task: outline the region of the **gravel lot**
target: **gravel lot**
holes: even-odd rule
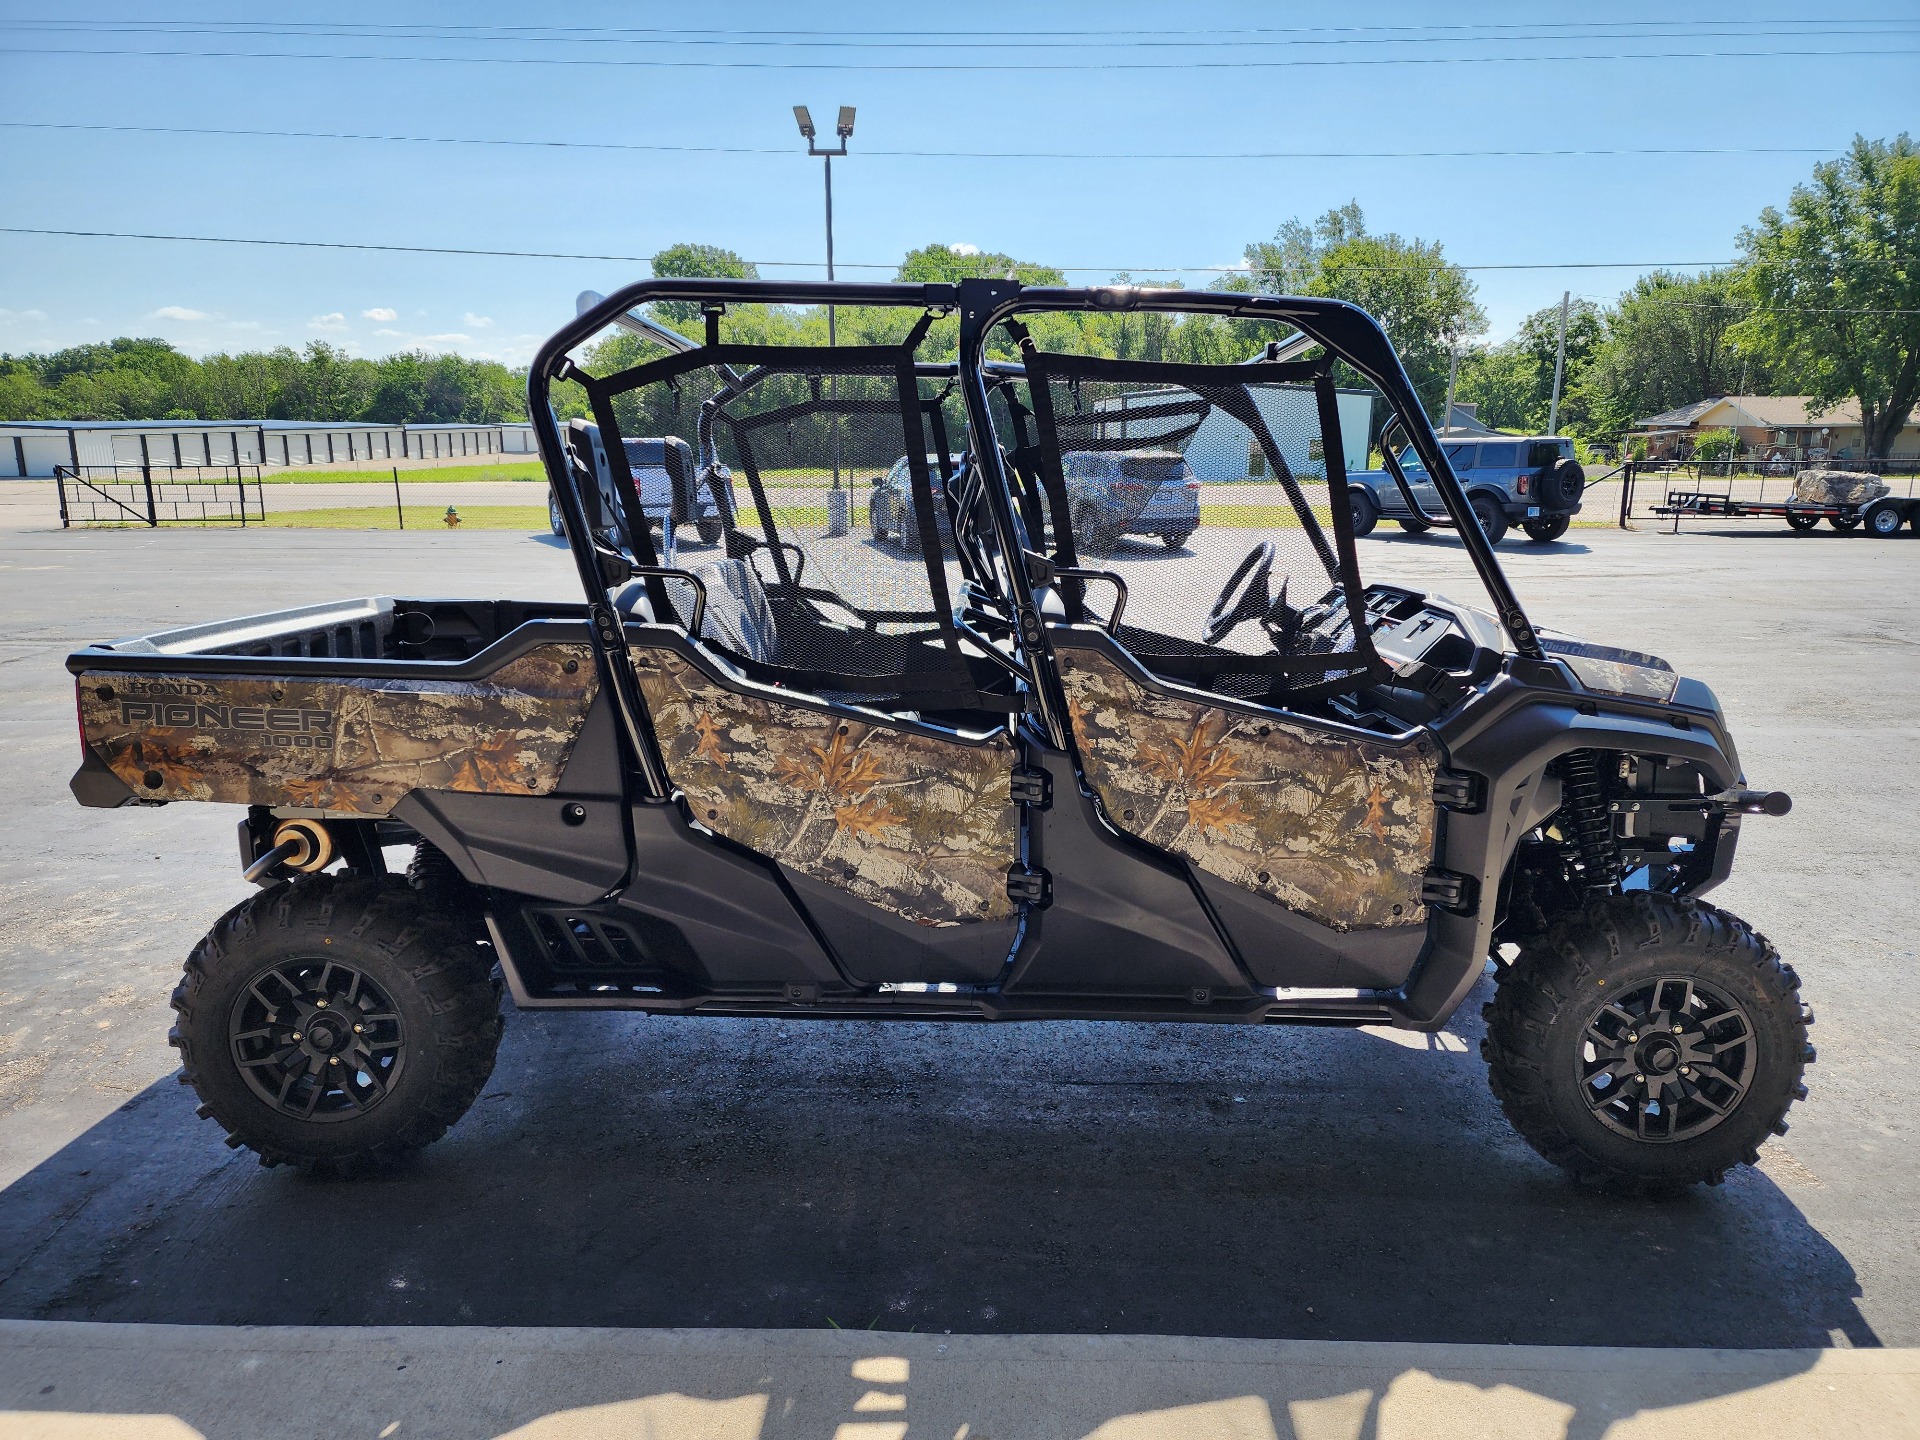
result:
[[[0,825],[0,1317],[253,1324],[468,1324],[811,1327],[1669,1346],[1781,1347],[1920,1343],[1920,1166],[1912,1139],[1920,1073],[1913,1056],[1920,893],[1914,885],[1920,689],[1920,544],[1830,534],[1577,532],[1557,548],[1502,547],[1535,622],[1662,654],[1721,694],[1752,782],[1795,795],[1791,818],[1748,823],[1734,880],[1715,897],[1768,933],[1806,977],[1821,1056],[1791,1134],[1721,1188],[1664,1205],[1606,1200],[1575,1190],[1511,1136],[1484,1085],[1476,996],[1443,1035],[1084,1024],[978,1027],[514,1015],[491,1087],[452,1135],[399,1175],[342,1187],[263,1170],[226,1148],[173,1077],[166,999],[185,951],[222,910],[244,896],[225,807],[83,812],[65,791],[77,754],[65,653],[76,645],[179,623],[369,592],[572,598],[568,557],[547,538],[499,532],[58,532],[24,489],[0,494],[0,739],[7,759]],[[1360,549],[1369,572],[1473,596],[1474,583],[1453,543],[1383,532]],[[1116,557],[1130,567],[1192,564],[1152,546]]]

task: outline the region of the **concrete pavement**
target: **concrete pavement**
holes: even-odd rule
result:
[[[1651,1350],[1053,1335],[884,1335],[835,1331],[217,1327],[0,1323],[0,1431],[12,1440],[168,1440],[368,1436],[397,1440],[912,1440],[1430,1440],[1663,1440],[1708,1435],[1805,1440],[1871,1440],[1920,1434],[1920,1352]]]

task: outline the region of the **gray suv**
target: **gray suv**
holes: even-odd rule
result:
[[[1584,471],[1573,458],[1573,441],[1563,437],[1521,437],[1495,435],[1444,441],[1442,447],[1490,542],[1498,544],[1513,523],[1520,525],[1529,540],[1545,545],[1565,535],[1572,516],[1580,511],[1585,482]],[[1408,506],[1399,486],[1387,471],[1366,471],[1349,474],[1349,495],[1355,536],[1368,535],[1382,517],[1395,520],[1406,532],[1419,534],[1432,527]],[[1438,490],[1409,446],[1397,458],[1422,513],[1436,516],[1443,513]]]

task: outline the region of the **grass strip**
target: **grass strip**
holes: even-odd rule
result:
[[[545,472],[538,459],[448,466],[399,466],[403,485],[427,483],[469,483],[479,481],[545,481]],[[392,470],[317,470],[297,469],[262,476],[260,482],[266,485],[283,485],[361,483],[392,486]]]

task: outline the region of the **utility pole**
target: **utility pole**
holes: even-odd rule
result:
[[[1555,368],[1547,431],[1549,435],[1558,435],[1557,419],[1562,389],[1570,292],[1564,291],[1559,314]]]
[[[1457,344],[1453,337],[1449,337],[1449,375],[1445,407],[1441,429],[1445,431],[1451,428],[1457,372]]]
[[[835,281],[831,159],[848,155],[848,142],[854,129],[855,106],[839,106],[836,132],[840,142],[837,148],[827,149],[816,145],[816,131],[807,106],[795,105],[793,111],[801,134],[808,144],[808,155],[823,158],[824,179],[827,280]],[[850,529],[850,497],[841,484],[839,416],[829,416],[833,446],[832,477],[827,506],[828,517],[827,534],[835,537],[847,534]],[[836,306],[827,306],[830,348],[837,344]],[[837,374],[829,377],[831,398],[837,402]]]

